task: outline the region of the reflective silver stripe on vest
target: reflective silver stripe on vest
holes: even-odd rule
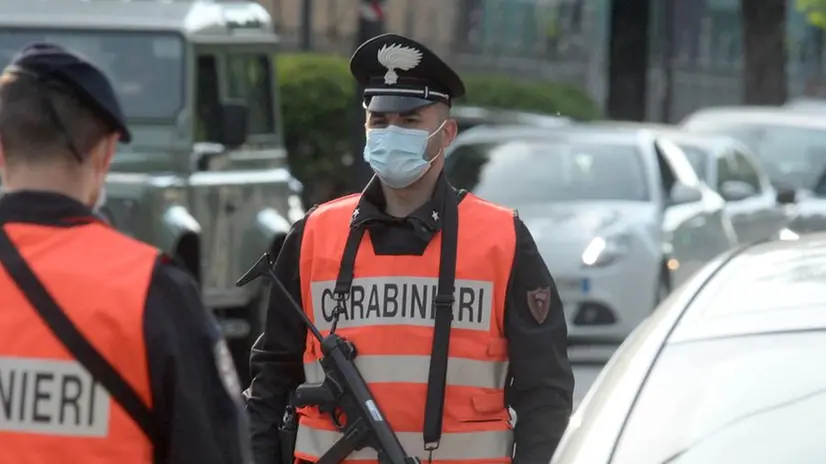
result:
[[[431,356],[400,355],[360,355],[355,357],[355,363],[367,383],[418,383],[427,384]],[[450,357],[448,362],[447,385],[500,389],[504,388],[507,374],[508,362],[500,361],[482,361],[463,358]],[[322,382],[325,378],[320,363],[316,362],[304,364],[304,369],[307,382]]]
[[[503,459],[511,457],[513,450],[513,433],[509,430],[504,431],[459,433],[447,433],[443,434],[439,449],[433,452],[433,460]],[[341,433],[312,428],[300,425],[298,432],[295,451],[319,458],[341,438]],[[426,462],[429,454],[423,449],[423,437],[421,432],[397,432],[396,434],[408,455],[422,459]],[[345,459],[354,460],[377,460],[377,454],[373,449],[365,448],[350,455]]]

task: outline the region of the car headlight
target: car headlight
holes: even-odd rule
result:
[[[591,241],[582,254],[582,264],[589,267],[599,267],[608,265],[627,254],[630,248],[630,237],[623,235],[612,235],[605,237],[596,237]]]

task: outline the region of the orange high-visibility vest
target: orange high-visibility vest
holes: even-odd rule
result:
[[[21,463],[147,464],[153,461],[153,446],[140,428],[101,385],[95,383],[88,372],[53,334],[11,279],[4,268],[0,265],[0,462]],[[5,229],[17,249],[57,303],[87,340],[113,366],[150,408],[152,402],[144,334],[144,310],[147,293],[158,251],[99,223],[57,228],[33,224],[7,223]]]
[[[454,316],[451,328],[442,438],[440,448],[433,453],[433,462],[470,463],[507,463],[511,461],[513,437],[504,395],[508,361],[507,345],[504,333],[504,306],[515,250],[514,213],[469,194],[460,202]],[[356,346],[356,364],[408,455],[428,459],[422,436],[434,322],[433,303],[438,279],[442,233],[433,238],[422,256],[379,256],[374,253],[368,231],[363,238],[355,261],[351,293],[345,304],[346,313],[340,317],[337,332]],[[300,272],[304,310],[323,333],[329,333],[335,302],[333,292],[349,231],[349,223],[359,200],[358,194],[322,205],[307,218],[301,247]],[[301,408],[295,456],[314,463],[341,437],[331,420],[314,408]],[[306,382],[319,382],[325,378],[318,362],[321,352],[318,341],[308,335],[304,359]],[[368,448],[354,453],[344,462],[351,463],[376,463],[376,453]]]

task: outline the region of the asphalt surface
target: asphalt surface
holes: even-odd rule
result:
[[[571,360],[575,378],[574,405],[575,408],[583,399],[606,363],[617,348],[616,346],[577,346],[575,347],[569,347],[569,356]]]
[[[575,409],[582,400],[602,369],[602,365],[588,364],[574,364],[573,368],[575,379],[574,402]]]

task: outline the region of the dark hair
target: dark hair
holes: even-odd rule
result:
[[[45,84],[33,76],[11,72],[0,75],[0,140],[8,162],[39,162],[52,160],[58,157],[71,157],[84,156],[102,139],[114,131],[87,106],[82,103],[68,87],[55,83]]]

